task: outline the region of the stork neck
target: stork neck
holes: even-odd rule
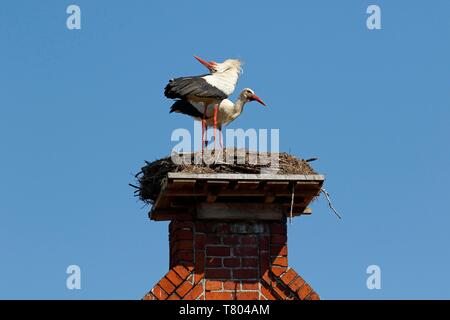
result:
[[[247,101],[246,99],[240,96],[239,97],[236,101],[234,107],[235,111],[240,114],[242,111]]]

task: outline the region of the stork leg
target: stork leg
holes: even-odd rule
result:
[[[220,148],[223,149],[223,137],[222,130],[222,126],[220,126],[218,127],[219,131],[219,132],[220,139],[219,140]]]
[[[207,104],[205,104],[204,109],[203,117],[202,122],[202,142],[201,140],[202,148],[202,157],[203,159],[204,152],[204,148],[207,144],[206,142],[206,138],[205,136],[207,132],[206,119],[207,108]]]
[[[217,121],[217,117],[218,109],[219,105],[217,103],[214,107],[214,149],[216,149],[216,137]]]
[[[204,154],[205,137],[205,128],[206,124],[204,119],[201,120],[202,130],[202,136],[201,140],[202,152],[202,158]]]

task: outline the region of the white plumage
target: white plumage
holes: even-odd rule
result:
[[[217,119],[217,115],[222,101],[230,96],[234,91],[241,72],[241,61],[236,59],[228,59],[221,63],[213,62],[208,62],[198,57],[194,57],[210,70],[211,74],[200,76],[182,77],[170,80],[165,88],[164,93],[167,98],[177,99],[171,108],[171,112],[179,112],[184,109],[185,113],[194,116],[195,112],[192,109],[194,105],[203,105],[203,111],[198,111],[205,116],[210,105],[213,110],[213,119]],[[206,128],[206,119],[202,118],[202,131],[204,132]],[[214,131],[214,137],[216,134],[216,121],[213,121]]]
[[[203,77],[206,81],[206,82],[215,87],[224,93],[225,95],[230,96],[234,91],[241,73],[241,61],[236,59],[228,59],[221,63],[211,63],[211,74]]]
[[[228,99],[223,99],[219,106],[216,117],[214,117],[215,104],[208,104],[206,107],[206,114],[204,113],[205,105],[200,102],[189,103],[180,101],[172,106],[171,111],[185,114],[191,116],[191,117],[204,123],[204,130],[208,127],[217,127],[220,131],[220,137],[221,133],[222,127],[230,123],[240,116],[246,103],[252,101],[257,101],[265,106],[265,103],[256,95],[252,89],[246,88],[240,94],[235,103],[234,103]],[[220,139],[220,143],[222,146],[222,139]],[[204,135],[205,131],[201,133]]]

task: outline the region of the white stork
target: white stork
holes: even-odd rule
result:
[[[237,118],[241,114],[246,103],[252,101],[256,101],[265,106],[266,105],[255,93],[252,89],[247,88],[242,90],[238,98],[235,103],[227,99],[222,100],[219,106],[217,114],[215,116],[215,104],[210,104],[206,106],[206,110],[202,103],[196,102],[190,102],[186,100],[178,100],[171,106],[170,113],[175,112],[188,115],[199,121],[205,121],[205,129],[212,126],[217,127],[222,135],[222,126],[227,125]],[[222,147],[222,138],[219,143]],[[202,145],[203,143],[203,136],[202,138]]]
[[[203,107],[203,114],[206,115],[207,111],[207,107],[212,105],[214,110],[214,114],[213,118],[217,120],[217,115],[219,106],[222,101],[230,96],[234,91],[241,72],[241,61],[236,59],[228,59],[221,63],[213,62],[208,62],[198,57],[194,57],[210,70],[211,74],[197,76],[181,77],[170,80],[165,89],[164,93],[167,98],[178,99],[177,102],[197,105],[201,104]],[[204,134],[206,129],[206,119],[202,119],[202,151],[203,149]],[[216,135],[216,126],[214,126],[214,138]]]

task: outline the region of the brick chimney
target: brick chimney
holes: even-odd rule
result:
[[[324,178],[319,175],[279,175],[265,176],[249,174],[199,174],[169,173],[150,214],[151,219],[156,221],[169,220],[170,264],[168,273],[156,284],[144,298],[151,300],[318,300],[319,296],[294,269],[289,267],[288,260],[287,233],[287,217],[311,214],[311,210],[307,206],[320,191]],[[302,254],[293,247],[290,254]]]

